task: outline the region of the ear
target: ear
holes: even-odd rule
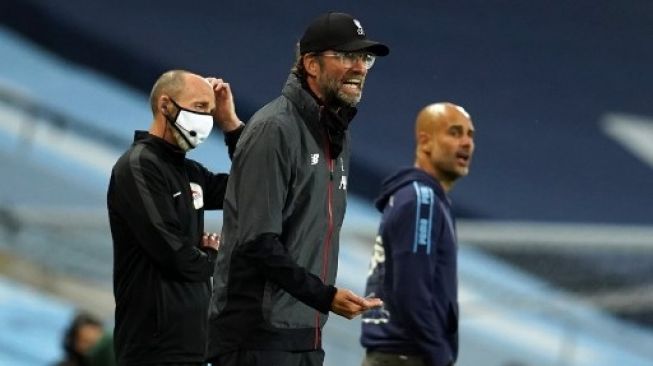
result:
[[[158,109],[161,113],[165,115],[166,112],[168,112],[169,105],[171,104],[170,99],[167,95],[160,95],[158,101]]]
[[[312,77],[316,77],[318,74],[320,66],[319,63],[317,56],[313,55],[305,55],[302,60],[305,69],[308,75]]]
[[[430,154],[431,150],[431,135],[423,131],[422,131],[417,134],[417,142],[419,151],[426,154]]]

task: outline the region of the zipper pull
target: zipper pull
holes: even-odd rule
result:
[[[333,181],[334,179],[334,161],[332,158],[330,161],[329,168],[330,180]]]

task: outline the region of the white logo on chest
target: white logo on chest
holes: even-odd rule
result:
[[[347,190],[347,176],[342,175],[341,178],[339,185],[339,189],[346,190]]]
[[[190,185],[191,194],[193,202],[193,205],[195,209],[199,209],[203,207],[203,190],[201,186],[199,184],[191,182]]]
[[[319,154],[317,153],[313,154],[312,153],[310,157],[311,163],[311,165],[317,165],[319,161]]]

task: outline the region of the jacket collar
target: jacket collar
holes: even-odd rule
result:
[[[311,93],[309,88],[302,85],[303,84],[297,76],[293,73],[291,73],[288,78],[281,93],[290,100],[291,100],[298,110],[303,120],[310,124],[317,124],[319,121],[320,113],[322,106],[317,98]]]
[[[419,168],[413,167],[406,167],[401,169],[386,179],[383,182],[380,196],[376,200],[375,205],[379,211],[383,211],[384,208],[390,197],[398,190],[408,184],[412,184],[414,182],[419,182],[432,188],[439,199],[449,207],[451,206],[451,201],[439,181]]]
[[[133,145],[139,143],[143,143],[153,148],[157,156],[175,163],[182,163],[185,159],[185,152],[180,149],[175,145],[171,144],[163,139],[151,134],[148,131],[138,130],[134,134],[134,140]]]
[[[292,102],[298,110],[301,117],[306,124],[316,141],[321,145],[325,137],[325,132],[331,146],[332,157],[337,157],[342,150],[345,133],[358,110],[353,107],[341,107],[337,113],[323,103],[295,73],[291,73],[281,93]]]

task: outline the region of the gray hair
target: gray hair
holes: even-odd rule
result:
[[[162,94],[167,94],[174,98],[175,97],[179,96],[185,85],[184,75],[189,74],[189,72],[185,70],[170,70],[161,75],[154,84],[150,94],[150,104],[153,115],[156,115],[158,106],[158,100]]]

